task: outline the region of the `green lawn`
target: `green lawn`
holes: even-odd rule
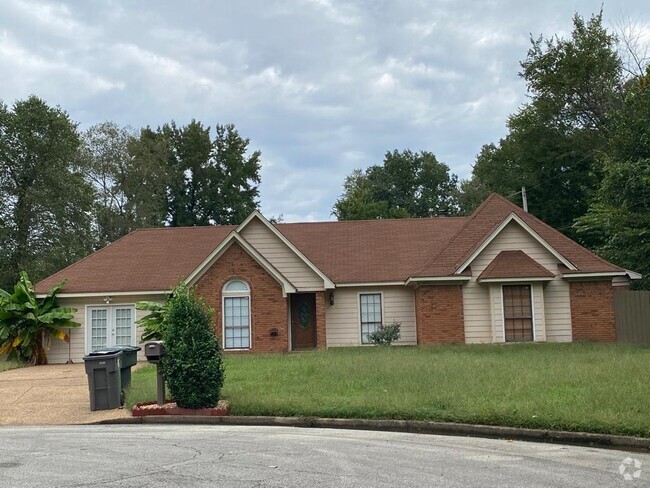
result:
[[[0,359],[0,372],[21,367],[24,367],[25,365],[18,362],[13,361],[4,359]]]
[[[615,345],[578,344],[527,344],[511,345],[444,346],[425,348],[351,348],[282,355],[234,355],[226,357],[226,378],[222,396],[231,402],[231,414],[238,415],[311,416],[349,418],[430,420],[640,435],[650,437],[650,348]],[[155,368],[146,367],[134,372],[133,387],[126,397],[129,407],[138,402],[155,399]]]

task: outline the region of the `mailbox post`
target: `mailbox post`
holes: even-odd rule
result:
[[[160,359],[165,355],[165,350],[163,341],[152,341],[145,344],[145,356],[149,362],[156,364],[157,368],[157,404],[161,406],[164,405],[165,385],[164,380],[160,366]]]

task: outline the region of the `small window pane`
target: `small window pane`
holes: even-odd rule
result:
[[[120,346],[124,346],[131,345],[133,328],[134,324],[133,319],[133,312],[131,308],[115,308],[115,330],[116,334],[115,345]]]
[[[239,280],[235,280],[230,282],[226,285],[224,290],[228,292],[245,292],[249,291],[249,289],[248,285],[244,282]]]

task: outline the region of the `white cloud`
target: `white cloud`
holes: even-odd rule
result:
[[[355,168],[380,163],[387,149],[429,150],[465,177],[480,146],[504,136],[506,119],[525,99],[525,86],[517,76],[519,60],[526,56],[529,34],[570,33],[572,12],[577,7],[585,16],[600,9],[600,0],[580,0],[569,4],[560,0],[523,4],[517,0],[479,2],[467,0],[422,0],[410,2],[311,0],[207,2],[201,0],[134,2],[123,0],[95,0],[88,2],[41,0],[0,0],[0,66],[3,100],[7,103],[34,93],[65,109],[84,126],[108,119],[132,127],[161,124],[173,119],[182,124],[195,117],[206,125],[233,121],[242,135],[251,139],[250,150],[262,149],[261,209],[268,215],[284,214],[286,220],[326,219],[347,175]],[[647,26],[650,15],[641,0],[628,0],[623,13]]]

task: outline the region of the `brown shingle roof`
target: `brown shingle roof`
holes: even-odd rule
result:
[[[417,276],[447,276],[453,274],[497,227],[512,213],[520,218],[543,239],[581,272],[603,272],[622,271],[622,269],[602,259],[559,232],[525,211],[500,195],[493,192],[483,203],[467,220],[463,226],[458,232],[437,255],[433,256],[425,266],[413,274]]]
[[[621,271],[621,269],[601,259],[499,195],[493,194],[469,217],[408,219],[278,224],[276,228],[334,283],[353,283],[403,281],[412,276],[447,276],[453,274],[458,268],[498,225],[513,212],[576,267],[581,272]],[[35,288],[42,293],[64,278],[68,280],[64,293],[154,291],[168,290],[192,272],[236,226],[210,226],[202,227],[148,229],[138,230],[40,282]]]
[[[486,279],[501,279],[524,278],[553,278],[555,275],[534,260],[521,250],[506,250],[499,253],[478,277],[478,281]]]
[[[169,290],[186,277],[209,255],[229,233],[237,228],[234,226],[139,229],[49,277],[36,285],[37,292],[44,292],[64,279],[69,280],[62,292],[67,293],[153,291]]]
[[[356,221],[282,224],[277,225],[278,230],[306,255],[323,273],[336,283],[353,283],[385,281],[405,281],[434,254],[443,249],[445,244],[463,224],[468,219],[461,217],[435,217],[416,219],[396,219]]]

